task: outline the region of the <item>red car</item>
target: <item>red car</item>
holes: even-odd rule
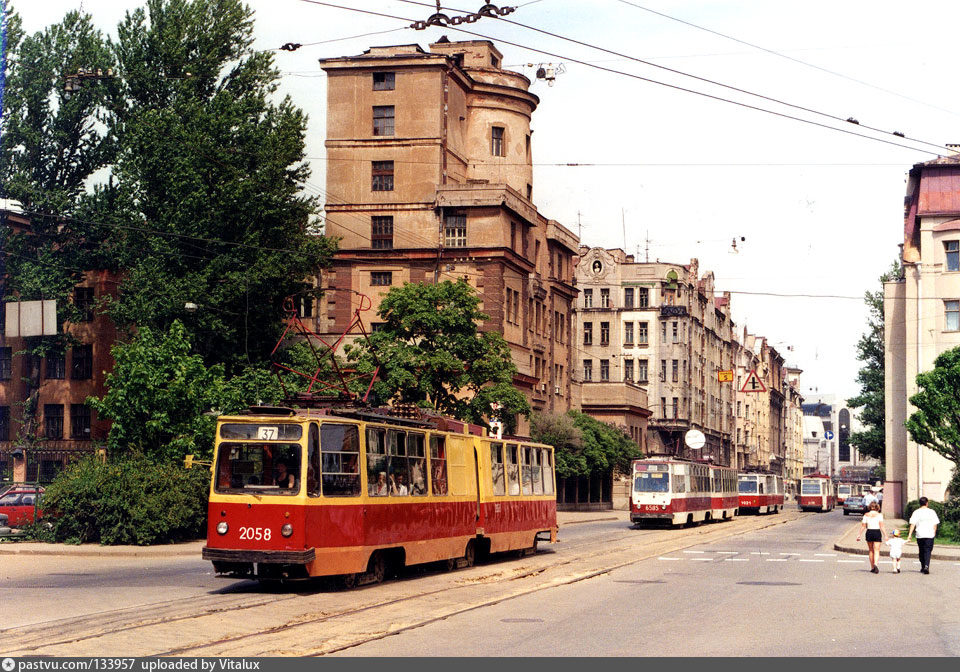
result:
[[[8,525],[15,528],[31,522],[42,515],[42,511],[39,507],[43,491],[42,487],[26,485],[19,485],[10,488],[0,496],[0,514],[8,515]]]

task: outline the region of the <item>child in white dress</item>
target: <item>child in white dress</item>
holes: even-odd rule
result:
[[[892,534],[886,541],[890,548],[889,554],[894,566],[894,572],[899,573],[901,572],[900,563],[902,555],[902,551],[905,541],[899,535],[899,530],[894,529]]]

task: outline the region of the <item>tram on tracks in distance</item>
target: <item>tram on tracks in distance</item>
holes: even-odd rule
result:
[[[820,474],[811,474],[801,479],[800,490],[798,501],[799,509],[806,511],[820,511],[824,512],[832,510],[836,505],[836,497],[834,483],[828,475]]]
[[[446,560],[448,568],[470,566],[478,555],[508,551],[535,552],[538,540],[554,542],[557,536],[554,448],[519,438],[492,439],[481,427],[439,417],[399,418],[380,410],[266,408],[257,406],[245,414],[218,418],[209,499],[207,542],[201,554],[221,576],[263,579],[286,579],[340,575],[347,586],[381,581],[392,568]]]
[[[732,468],[669,457],[652,457],[632,461],[631,516],[632,523],[663,522],[672,525],[691,524],[716,520],[730,520],[738,513],[737,472]]]
[[[859,489],[857,484],[840,482],[836,484],[836,501],[838,505],[842,505],[848,497],[859,495]]]
[[[738,477],[739,507],[739,514],[750,513],[777,513],[784,507],[784,487],[782,477],[774,474],[754,473],[740,473]]]

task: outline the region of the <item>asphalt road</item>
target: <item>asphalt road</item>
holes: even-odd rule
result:
[[[960,656],[960,614],[956,609],[960,595],[960,563],[935,563],[929,576],[920,575],[914,560],[905,561],[903,574],[894,574],[888,560],[881,564],[882,574],[871,574],[866,558],[833,552],[831,543],[855,522],[837,512],[807,515],[794,522],[655,557],[594,578],[505,601],[339,652],[343,656],[822,656]]]

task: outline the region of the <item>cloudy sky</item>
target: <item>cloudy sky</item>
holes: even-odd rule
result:
[[[802,370],[803,389],[847,397],[857,392],[855,344],[865,327],[864,291],[879,288],[877,279],[898,255],[906,171],[915,163],[948,153],[943,144],[960,142],[960,87],[956,87],[954,40],[960,4],[950,0],[920,2],[789,0],[518,0],[507,21],[488,18],[470,24],[416,31],[408,25],[437,11],[435,4],[394,0],[359,0],[324,3],[311,0],[255,0],[257,48],[274,49],[291,41],[305,45],[295,52],[277,51],[276,62],[284,74],[282,91],[310,114],[308,152],[314,169],[309,188],[324,194],[325,79],[317,59],[358,54],[373,45],[418,43],[424,47],[437,39],[492,39],[504,54],[504,64],[533,78],[538,65],[563,65],[553,86],[535,80],[531,89],[542,99],[534,118],[535,202],[542,213],[579,233],[587,246],[621,247],[641,258],[685,263],[694,257],[716,276],[718,289],[733,292],[733,313],[739,327],[765,336]],[[104,31],[111,34],[125,11],[142,3],[124,0],[11,0],[32,33],[75,8],[91,13]],[[443,8],[450,16],[479,9],[480,0],[464,0]]]

